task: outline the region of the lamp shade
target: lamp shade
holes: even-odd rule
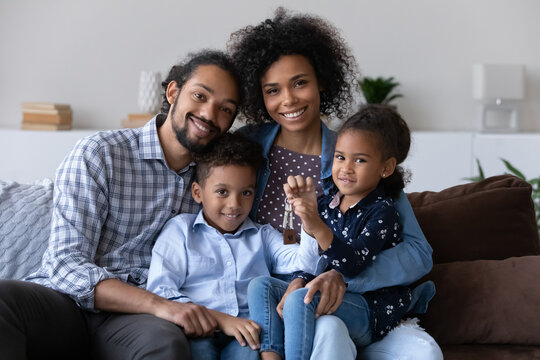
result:
[[[515,100],[524,98],[524,66],[520,64],[475,64],[473,67],[473,97],[476,99],[513,99]]]

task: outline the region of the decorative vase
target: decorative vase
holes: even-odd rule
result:
[[[154,71],[141,71],[140,76],[139,86],[138,103],[139,109],[141,113],[150,113],[154,114],[158,112],[160,107],[161,101],[161,73]]]

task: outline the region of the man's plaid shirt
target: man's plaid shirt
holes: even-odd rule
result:
[[[190,187],[194,171],[194,163],[177,173],[168,168],[158,137],[155,118],[141,128],[101,132],[80,140],[70,154],[64,159],[56,174],[51,236],[39,270],[26,279],[46,286],[71,296],[83,309],[94,310],[94,286],[105,279],[115,278],[136,286],[144,286],[147,279],[152,247],[157,236],[167,220],[179,213],[197,213],[201,207],[192,199]]]

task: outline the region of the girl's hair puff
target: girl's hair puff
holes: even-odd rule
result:
[[[380,105],[366,105],[361,107],[357,113],[352,116],[343,124],[338,133],[338,136],[346,132],[353,131],[365,131],[369,132],[375,136],[380,151],[384,160],[394,157],[397,165],[392,175],[385,178],[381,179],[387,194],[393,198],[397,198],[408,180],[409,175],[400,165],[406,158],[410,148],[411,139],[409,127],[399,113],[390,106]]]

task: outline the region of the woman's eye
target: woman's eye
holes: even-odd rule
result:
[[[308,82],[305,80],[298,80],[295,84],[296,87],[300,87],[306,84]]]
[[[273,95],[277,94],[278,90],[274,88],[269,88],[271,89],[267,89],[265,93],[268,95]]]

